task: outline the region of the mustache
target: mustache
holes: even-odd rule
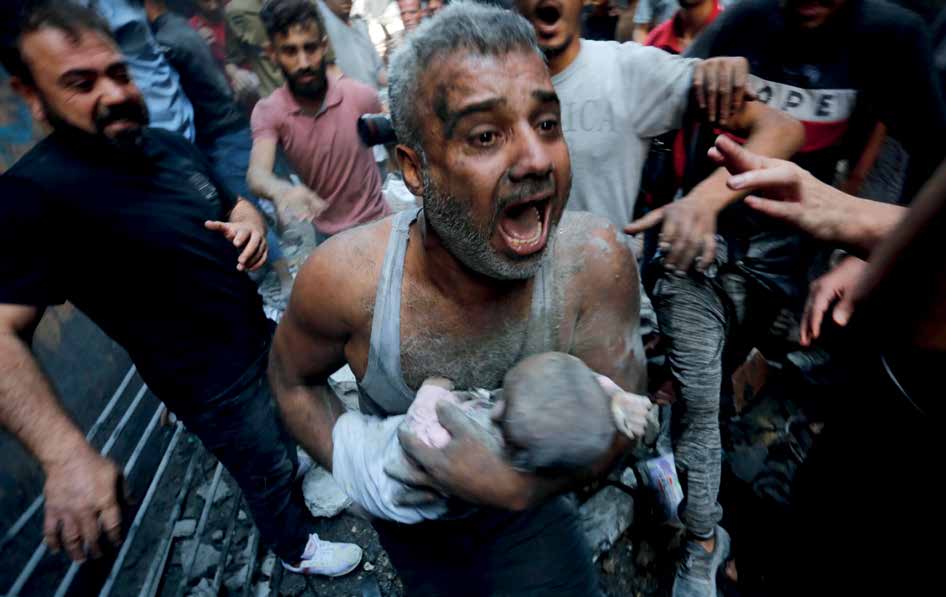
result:
[[[511,192],[502,196],[497,200],[496,207],[496,215],[500,214],[511,205],[521,201],[529,197],[536,195],[549,193],[554,194],[556,190],[556,185],[554,177],[550,173],[543,178],[532,178],[516,185]]]
[[[143,103],[130,100],[121,103],[105,107],[97,112],[95,118],[95,126],[101,132],[110,124],[120,121],[125,120],[137,123],[143,126],[148,124],[148,117],[147,110]]]
[[[311,67],[308,67],[303,69],[296,71],[291,75],[293,79],[297,79],[306,76],[318,76],[322,70]]]

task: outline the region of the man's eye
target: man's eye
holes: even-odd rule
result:
[[[559,124],[557,120],[553,119],[547,119],[540,122],[539,127],[543,132],[552,132],[558,129]]]
[[[497,134],[492,131],[485,131],[473,135],[472,139],[475,145],[479,147],[488,147],[494,145],[497,139]]]
[[[67,87],[72,90],[83,93],[87,93],[92,91],[94,87],[94,80],[88,79],[77,79],[67,83]]]

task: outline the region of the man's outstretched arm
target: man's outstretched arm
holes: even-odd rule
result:
[[[0,304],[0,424],[14,435],[42,465],[46,478],[44,490],[46,503],[44,534],[47,544],[55,553],[62,546],[73,560],[82,561],[88,555],[99,556],[98,540],[102,529],[116,546],[121,540],[121,514],[117,499],[120,472],[112,462],[102,457],[86,440],[83,434],[63,410],[50,383],[40,369],[28,346],[43,309],[31,306]]]
[[[727,186],[729,176],[724,168],[718,168],[713,174],[692,189],[687,196],[652,212],[625,227],[625,233],[634,234],[662,224],[660,238],[661,248],[669,253],[664,262],[667,267],[685,272],[695,260],[699,269],[707,267],[715,256],[716,218],[722,209],[743,198],[746,193]],[[789,158],[803,145],[805,137],[803,125],[791,117],[759,102],[746,102],[738,113],[729,117],[726,129],[746,136],[745,147],[755,153],[774,158]]]
[[[276,206],[283,220],[297,219],[309,221],[318,216],[327,206],[326,202],[313,191],[304,185],[294,185],[291,181],[279,177],[274,172],[278,143],[276,139],[269,137],[254,138],[247,173],[247,184],[251,191],[259,197],[272,201]]]

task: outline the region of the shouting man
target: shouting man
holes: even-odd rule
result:
[[[441,449],[425,447],[411,434],[396,436],[396,425],[426,378],[443,375],[459,388],[499,388],[507,371],[527,356],[550,351],[570,353],[629,392],[641,392],[646,383],[639,329],[638,281],[634,257],[606,221],[583,213],[563,213],[572,182],[568,150],[562,133],[560,105],[530,24],[510,11],[467,3],[448,6],[409,36],[392,60],[391,105],[399,143],[397,150],[408,188],[423,199],[423,208],[340,234],[317,249],[300,273],[288,309],[274,340],[269,371],[287,427],[306,449],[348,487],[359,487],[358,503],[385,506],[400,495],[376,463],[403,449],[420,465],[414,480],[474,506],[469,516],[404,525],[375,519],[382,544],[411,594],[526,594],[595,595],[599,590],[573,504],[558,495],[607,471],[627,445],[616,436],[606,458],[578,474],[525,473],[512,468],[466,418],[445,401],[436,414],[453,438]],[[348,362],[360,383],[362,413],[346,412],[327,386],[327,376]],[[651,405],[638,397],[643,412]]]

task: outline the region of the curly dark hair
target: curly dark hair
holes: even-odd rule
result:
[[[292,26],[314,22],[318,27],[319,33],[324,34],[325,30],[322,18],[316,5],[312,0],[267,0],[263,5],[260,12],[260,17],[271,41],[275,35],[286,35]]]
[[[33,78],[29,67],[23,59],[20,49],[20,41],[24,35],[46,28],[61,30],[72,42],[77,43],[83,32],[92,31],[107,39],[115,41],[107,22],[95,11],[68,0],[25,1],[19,7],[10,23],[6,23],[3,46],[0,52],[0,61],[9,74],[18,78],[25,83],[32,84]]]

